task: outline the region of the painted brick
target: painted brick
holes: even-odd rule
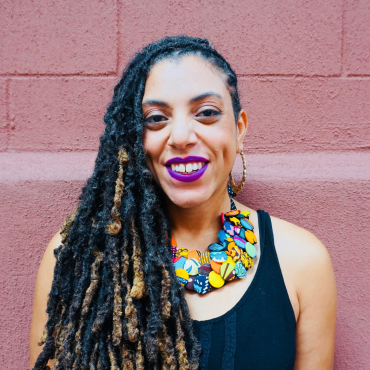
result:
[[[9,129],[6,114],[7,109],[6,104],[6,80],[4,79],[0,79],[0,152],[6,150],[8,145],[9,133]]]
[[[24,151],[87,150],[94,150],[98,148],[99,138],[105,127],[103,118],[107,108],[113,96],[113,89],[116,79],[112,77],[104,77],[100,78],[37,78],[15,79],[10,82],[10,112],[13,117],[14,128],[11,132],[10,145],[11,150]]]
[[[367,0],[344,0],[344,36],[343,40],[344,52],[344,69],[347,74],[363,74],[370,75],[370,2]]]
[[[139,48],[166,35],[186,34],[195,37],[205,37],[228,59],[238,74],[279,74],[326,75],[339,74],[341,69],[341,36],[342,30],[341,21],[342,9],[341,2],[334,0],[323,1],[318,0],[306,1],[281,1],[277,0],[263,1],[244,0],[232,1],[217,0],[212,2],[195,0],[185,2],[177,0],[173,1],[149,1],[139,2],[132,0],[120,0],[120,31],[123,36],[120,41],[120,71]]]
[[[370,79],[326,78],[240,78],[240,88],[243,106],[247,113],[250,124],[245,142],[245,147],[252,151],[265,152],[294,152],[332,150],[370,150],[370,106],[368,98],[370,94]]]
[[[0,51],[2,61],[0,69],[0,73],[55,74],[66,74],[81,73],[90,74],[115,72],[117,54],[116,43],[117,37],[116,6],[114,0],[47,1],[39,0],[26,1],[14,0],[6,0],[1,2],[0,23],[2,24],[0,36],[1,42]]]
[[[2,319],[0,322],[0,341],[1,345],[0,358],[0,368],[5,370],[16,369],[28,369],[28,346],[30,327],[30,321],[31,317],[35,275],[35,271],[29,271],[27,275],[19,276],[13,276],[10,271],[5,275],[1,275],[0,290],[0,307],[2,314]]]

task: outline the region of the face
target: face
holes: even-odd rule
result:
[[[240,112],[237,125],[235,121],[231,98],[222,76],[206,61],[200,57],[191,55],[176,61],[168,59],[160,61],[154,65],[147,79],[142,104],[145,126],[143,146],[146,153],[147,163],[155,181],[163,190],[170,201],[182,208],[190,208],[225,193],[229,174],[233,166],[238,148],[243,149],[243,141],[247,128],[247,119],[244,109]]]

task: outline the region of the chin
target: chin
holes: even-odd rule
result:
[[[181,208],[192,208],[197,206],[205,202],[211,195],[210,188],[203,191],[199,190],[201,189],[195,190],[182,190],[178,189],[178,190],[171,189],[167,195],[171,202]]]

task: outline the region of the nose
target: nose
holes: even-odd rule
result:
[[[181,114],[177,114],[176,116],[173,116],[172,121],[170,127],[170,135],[168,141],[168,145],[169,145],[177,149],[182,150],[188,147],[197,144],[198,138],[195,132],[192,120],[187,118],[186,116]]]

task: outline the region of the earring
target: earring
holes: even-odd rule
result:
[[[241,182],[239,185],[235,184],[232,172],[230,172],[229,177],[231,186],[233,191],[237,194],[244,188],[244,185],[246,178],[247,173],[246,168],[246,162],[243,150],[239,149],[238,149],[237,153],[241,153],[240,154],[242,158],[243,166],[243,173]]]

